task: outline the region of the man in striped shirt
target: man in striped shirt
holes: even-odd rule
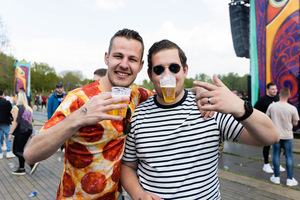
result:
[[[163,40],[153,44],[148,53],[148,76],[153,83],[157,94],[153,96],[138,106],[131,121],[131,130],[127,137],[125,151],[121,168],[121,182],[124,188],[134,200],[182,199],[220,199],[218,175],[218,148],[220,141],[230,140],[239,141],[253,145],[268,145],[278,142],[279,134],[269,118],[261,112],[252,108],[248,103],[243,101],[235,95],[214,75],[213,79],[216,85],[200,82],[194,82],[194,84],[207,89],[196,97],[195,94],[184,89],[184,80],[187,76],[188,68],[184,52],[174,43],[168,40]],[[166,75],[173,75],[176,79],[175,100],[169,103],[164,101],[159,79]],[[215,111],[214,117],[204,120],[195,102],[195,96],[202,106],[202,110]]]

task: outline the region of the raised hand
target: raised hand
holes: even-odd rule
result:
[[[78,121],[80,125],[80,127],[88,125],[94,124],[103,120],[113,120],[118,121],[122,120],[122,117],[116,116],[111,115],[107,114],[107,111],[124,108],[126,107],[126,104],[121,102],[125,102],[129,100],[129,97],[116,97],[112,98],[111,93],[99,93],[101,94],[95,96],[90,99],[80,108],[73,113],[76,116],[74,116]],[[117,104],[117,103],[121,103],[122,104]]]
[[[199,101],[201,105],[201,109],[208,111],[215,111],[226,114],[231,114],[235,116],[236,117],[242,116],[244,113],[243,100],[241,99],[229,90],[218,77],[214,74],[213,79],[216,85],[199,81],[193,81],[194,85],[201,87],[202,87],[207,90],[200,93],[196,95],[196,100],[200,100]]]

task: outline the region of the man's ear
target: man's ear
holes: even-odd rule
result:
[[[142,60],[139,68],[139,73],[142,69],[144,64],[144,60]]]
[[[188,77],[187,76],[188,70],[188,66],[187,63],[184,69],[184,78]]]
[[[152,77],[151,70],[152,72],[151,68],[148,68],[147,70],[148,76],[152,83]]]
[[[105,52],[104,60],[106,65],[108,66],[108,60],[109,56],[108,52]]]

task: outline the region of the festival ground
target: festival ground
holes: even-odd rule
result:
[[[219,160],[219,172],[220,188],[222,199],[228,200],[239,199],[262,199],[260,200],[273,199],[279,200],[288,199],[299,199],[300,195],[300,185],[293,187],[286,187],[286,172],[281,173],[281,185],[275,185],[268,180],[272,174],[268,174],[262,171],[263,164],[262,153],[262,147],[257,147],[241,144],[237,144],[230,142],[225,142],[224,152],[222,156]],[[48,199],[52,200],[56,198],[56,194],[63,168],[64,160],[64,154],[59,150],[55,154],[46,160],[41,162],[36,171],[33,175],[29,175],[30,169],[28,165],[25,166],[27,174],[24,176],[15,176],[10,173],[17,168],[18,164],[17,158],[6,159],[5,156],[0,162],[0,199],[10,200],[11,199],[17,200],[30,199],[27,195],[34,191],[37,191],[37,195],[31,199]],[[300,139],[294,139],[294,176],[300,183]],[[47,119],[45,110],[41,112],[34,111],[34,130],[40,129]],[[285,167],[285,159],[282,155],[281,161],[282,166]],[[127,195],[125,199],[130,199]],[[269,154],[272,155],[272,150]],[[271,156],[269,161],[272,161]]]

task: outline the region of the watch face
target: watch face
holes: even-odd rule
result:
[[[253,110],[253,108],[250,102],[249,101],[245,101],[245,111],[248,112],[252,112]]]

